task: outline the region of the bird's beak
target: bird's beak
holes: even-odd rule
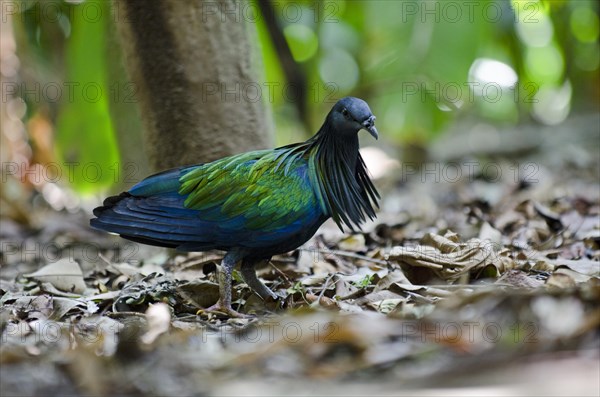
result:
[[[367,128],[366,128],[369,133],[377,140],[378,138],[378,132],[374,125],[371,126]]]
[[[374,124],[376,117],[371,115],[368,119],[363,122],[363,128],[369,132],[377,141],[378,138],[378,132]]]

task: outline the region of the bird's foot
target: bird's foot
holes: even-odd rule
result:
[[[206,309],[202,309],[198,310],[197,314],[204,314],[202,313],[213,314],[221,317],[244,318],[253,318],[254,316],[237,312],[229,305],[224,305],[220,301]]]

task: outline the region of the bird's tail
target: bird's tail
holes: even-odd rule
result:
[[[158,246],[183,249],[192,243],[195,250],[199,250],[204,244],[209,245],[210,238],[206,233],[210,228],[198,219],[198,211],[185,208],[184,203],[186,196],[178,194],[179,180],[182,170],[175,169],[148,177],[136,185],[128,192],[124,192],[117,196],[108,197],[101,206],[94,209],[93,213],[96,218],[91,219],[90,224],[94,228],[109,232],[118,234],[122,237],[137,242]]]

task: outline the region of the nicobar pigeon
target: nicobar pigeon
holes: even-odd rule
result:
[[[232,269],[241,261],[241,273],[246,283],[261,297],[277,299],[276,295],[257,278],[254,268],[257,263],[269,260],[272,256],[293,250],[305,243],[327,219],[332,218],[340,229],[357,230],[368,218],[373,219],[380,197],[370,178],[359,149],[358,131],[364,129],[377,139],[378,133],[374,125],[375,118],[366,102],[355,97],[347,97],[338,101],[332,108],[318,132],[306,141],[268,150],[257,150],[224,158],[208,163],[171,169],[148,177],[120,195],[107,198],[102,205],[93,211],[96,218],[91,220],[91,227],[118,234],[125,239],[150,245],[174,248],[184,251],[226,250],[218,273],[220,300],[206,311],[222,312],[235,317],[242,315],[231,308]]]

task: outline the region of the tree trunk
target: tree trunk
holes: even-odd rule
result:
[[[229,0],[214,2],[167,0],[158,1],[127,0],[113,2],[115,18],[122,44],[126,66],[137,91],[136,96],[140,106],[147,152],[152,166],[157,169],[211,161],[224,156],[249,150],[272,146],[272,128],[260,95],[256,96],[249,88],[260,86],[259,58],[253,45],[256,41],[255,27],[235,11],[243,3]],[[121,150],[138,150],[138,148],[124,148]]]

